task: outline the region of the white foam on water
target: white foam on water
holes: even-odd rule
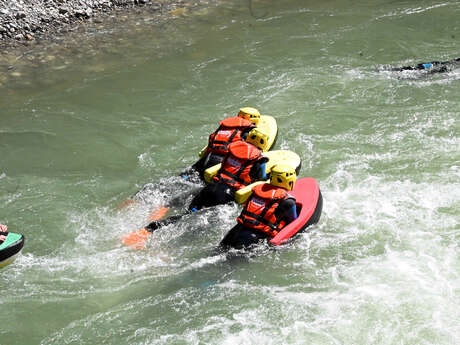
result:
[[[57,313],[44,318],[43,326],[48,332],[40,344],[88,343],[168,344],[459,344],[460,228],[459,202],[460,198],[458,153],[459,141],[455,98],[458,70],[436,75],[417,74],[373,73],[348,66],[368,63],[367,56],[353,60],[355,47],[341,44],[362,39],[352,28],[367,28],[360,22],[352,23],[353,9],[337,17],[333,8],[319,4],[318,15],[311,8],[300,11],[312,17],[312,26],[300,27],[307,17],[299,18],[292,30],[281,34],[297,44],[289,49],[280,42],[283,56],[290,53],[289,59],[270,59],[271,48],[264,50],[265,20],[259,20],[239,33],[248,44],[236,44],[255,59],[238,66],[227,53],[210,61],[213,52],[194,47],[180,51],[189,59],[201,75],[190,81],[191,86],[181,85],[179,95],[161,109],[200,109],[209,97],[201,86],[213,86],[205,74],[235,66],[234,73],[220,74],[219,87],[223,96],[213,94],[206,109],[214,109],[216,104],[230,111],[237,102],[261,105],[261,109],[274,109],[283,130],[279,143],[281,148],[298,151],[303,161],[302,175],[317,177],[323,194],[324,206],[320,223],[288,244],[275,249],[263,245],[251,255],[234,251],[229,256],[211,252],[234,223],[240,208],[230,206],[191,215],[152,234],[144,251],[135,251],[123,246],[117,237],[145,225],[151,212],[171,200],[171,195],[179,195],[177,212],[187,203],[197,186],[172,177],[149,184],[135,198],[137,202],[122,210],[98,205],[67,211],[62,216],[69,222],[62,228],[63,240],[43,255],[26,252],[1,277],[8,286],[8,296],[0,297],[5,310],[30,309],[28,304]],[[412,17],[454,4],[443,2],[432,6],[383,8],[376,22],[385,17]],[[145,170],[168,166],[168,158],[156,153],[163,147],[155,144],[138,156],[138,165]],[[172,134],[196,145],[198,134],[171,130]],[[377,53],[397,60],[398,42]],[[160,90],[161,84],[149,87],[141,84],[135,96]],[[297,13],[295,9],[265,19],[284,24],[283,17]],[[22,195],[11,193],[1,199],[13,204]],[[181,151],[184,145],[176,142],[167,149]],[[99,179],[88,185],[100,186],[104,182]],[[227,44],[240,39],[229,35]],[[166,170],[155,176],[173,175]],[[63,319],[48,327],[53,318]],[[148,116],[142,123],[152,123]],[[193,56],[202,53],[201,60]]]
[[[449,85],[458,81],[460,77],[460,69],[453,67],[448,72],[436,73],[432,73],[428,70],[415,70],[393,71],[390,70],[393,66],[384,67],[380,66],[377,69],[379,73],[373,77],[380,79],[395,79],[401,82],[405,82],[409,85],[424,88]],[[409,65],[414,63],[412,62],[408,62]]]
[[[316,248],[309,260],[318,260],[317,269],[322,267],[331,272],[331,289],[317,296],[311,293],[296,293],[282,294],[284,300],[292,302],[299,299],[306,304],[317,303],[323,310],[317,317],[315,325],[316,332],[322,328],[325,334],[336,334],[338,343],[346,342],[345,334],[356,341],[375,338],[376,343],[391,344],[396,339],[405,339],[409,342],[418,340],[421,334],[407,334],[407,317],[414,319],[421,333],[425,328],[430,330],[427,335],[434,342],[458,343],[458,325],[455,321],[460,315],[452,306],[458,298],[458,272],[460,260],[458,253],[458,244],[447,244],[446,229],[459,235],[459,215],[443,213],[439,210],[458,207],[459,185],[455,183],[416,183],[409,181],[386,181],[385,177],[370,176],[357,182],[352,174],[340,170],[329,178],[323,191],[325,206],[315,242],[306,246]],[[374,337],[370,332],[373,323],[378,329]],[[335,257],[324,260],[326,250]],[[311,327],[305,324],[304,332],[308,333]],[[328,325],[328,320],[335,320],[335,326]]]
[[[447,1],[448,2],[443,2],[433,5],[429,6],[417,7],[411,7],[404,9],[399,9],[395,11],[391,11],[391,12],[377,17],[373,20],[381,20],[382,18],[389,17],[405,17],[409,15],[415,15],[430,11],[434,9],[436,9],[448,6],[449,6],[456,3],[455,2],[451,2]]]
[[[62,247],[58,248],[48,255],[40,256],[29,253],[18,258],[14,268],[6,278],[17,287],[9,298],[26,298],[33,299],[39,296],[46,302],[57,301],[71,297],[90,296],[101,292],[112,293],[126,290],[143,282],[164,277],[173,277],[188,271],[211,265],[224,259],[219,256],[198,258],[190,257],[190,247],[180,241],[184,234],[191,231],[190,221],[193,226],[208,226],[206,213],[187,216],[175,226],[167,226],[154,233],[149,240],[145,250],[132,250],[121,243],[120,236],[140,228],[145,225],[151,212],[163,205],[167,199],[168,190],[164,190],[164,186],[151,186],[142,191],[138,199],[143,201],[134,203],[121,210],[113,209],[107,206],[88,211],[73,211],[69,213],[66,231],[74,235],[74,239],[64,243]],[[218,218],[228,221],[234,207],[222,209]],[[30,277],[26,283],[24,276]]]
[[[415,179],[403,174],[399,178],[385,170],[378,172],[371,170],[373,163],[390,164],[401,157],[401,149],[397,147],[386,152],[365,154],[360,153],[344,155],[345,159],[336,165],[336,171],[320,183],[324,200],[323,214],[319,225],[315,227],[312,234],[302,234],[291,247],[306,252],[305,260],[292,263],[292,267],[303,267],[307,273],[313,266],[317,276],[323,276],[326,283],[322,292],[314,292],[309,281],[289,287],[289,291],[273,288],[266,300],[277,299],[284,305],[269,310],[289,310],[290,317],[280,326],[281,332],[271,335],[280,343],[368,343],[372,344],[417,343],[423,338],[427,344],[459,342],[459,313],[454,306],[458,303],[460,259],[457,240],[460,235],[460,216],[453,210],[458,210],[460,195],[457,165],[451,165],[435,173],[422,171]],[[388,139],[405,147],[408,138],[415,143],[402,156],[410,157],[409,165],[420,159],[419,167],[429,166],[431,156],[456,155],[459,147],[458,136],[438,136],[428,133],[435,131],[455,131],[456,125],[452,114],[429,114],[427,122],[416,120],[426,117],[426,113],[419,113],[402,125],[400,131],[377,137],[384,146]],[[357,136],[353,133],[346,133],[336,140],[356,142],[376,142],[374,137]],[[243,328],[256,336],[268,323],[260,316],[255,316],[259,326]],[[243,343],[232,331],[228,338]],[[296,139],[308,144],[309,140],[300,136]],[[248,292],[251,287],[245,286],[240,289]]]

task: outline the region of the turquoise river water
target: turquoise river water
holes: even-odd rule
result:
[[[0,345],[123,344],[411,344],[460,344],[460,67],[441,74],[387,72],[384,68],[459,57],[460,2],[447,0],[398,1],[382,0],[341,1],[261,0],[222,0],[177,11],[159,20],[150,12],[124,16],[122,21],[88,24],[59,41],[3,53],[0,71],[0,223],[26,236],[26,245],[16,261],[0,271]],[[279,131],[278,148],[295,150],[304,161],[300,175],[317,178],[325,201],[320,222],[288,244],[277,248],[262,246],[250,254],[217,254],[215,247],[240,213],[237,205],[228,205],[191,215],[153,234],[145,250],[136,251],[123,246],[118,237],[146,224],[149,213],[175,197],[185,201],[201,186],[179,180],[178,173],[193,162],[220,119],[236,114],[240,106],[253,106],[278,119]],[[145,186],[139,203],[120,209],[118,205]]]

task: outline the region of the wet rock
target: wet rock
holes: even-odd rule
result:
[[[7,44],[15,45],[18,41],[24,43],[33,39],[50,38],[56,38],[61,30],[66,28],[73,29],[69,25],[76,24],[92,18],[96,18],[103,15],[119,19],[124,13],[116,10],[126,8],[147,7],[156,12],[162,11],[163,13],[181,16],[188,14],[183,4],[191,4],[196,5],[201,2],[207,4],[213,0],[196,0],[187,2],[183,0],[0,0],[0,45]]]

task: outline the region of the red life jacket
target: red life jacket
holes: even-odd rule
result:
[[[222,120],[217,130],[209,136],[207,149],[207,153],[211,152],[222,155],[226,155],[228,151],[229,144],[233,142],[242,140],[242,134],[245,130],[255,128],[251,121],[236,116]]]
[[[246,227],[261,231],[272,237],[276,236],[281,229],[285,226],[285,222],[275,215],[275,210],[284,199],[292,198],[285,189],[266,183],[254,187],[252,195],[248,198],[240,215],[237,219],[239,223]]]
[[[239,141],[230,144],[228,153],[224,159],[221,168],[218,173],[213,179],[216,182],[222,182],[232,187],[234,187],[238,190],[254,182],[249,173],[252,167],[259,159],[263,158],[262,153],[257,147],[244,141]]]

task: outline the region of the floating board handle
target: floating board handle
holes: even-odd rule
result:
[[[212,179],[217,173],[220,169],[222,164],[220,163],[216,165],[209,168],[205,170],[204,175],[205,180],[207,183],[211,183],[212,181]]]
[[[257,185],[269,182],[268,180],[266,181],[258,181],[251,184],[247,186],[242,188],[235,193],[235,201],[239,204],[243,204],[249,197],[252,193],[252,189]]]

